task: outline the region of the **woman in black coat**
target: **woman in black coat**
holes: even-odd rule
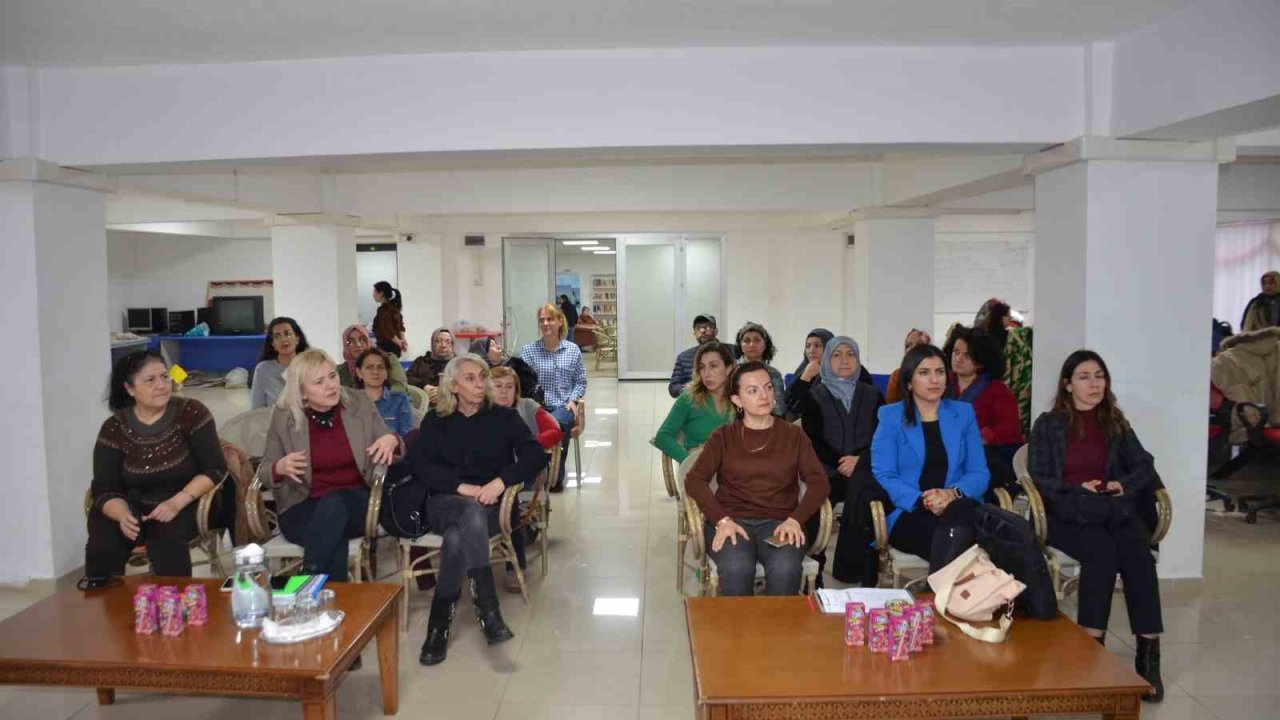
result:
[[[1122,578],[1130,625],[1138,639],[1135,669],[1155,689],[1143,699],[1157,703],[1163,696],[1160,666],[1159,636],[1163,630],[1157,574],[1151,550],[1151,531],[1141,517],[1139,506],[1160,484],[1153,460],[1118,407],[1111,391],[1109,371],[1101,357],[1090,350],[1072,352],[1063,365],[1054,408],[1037,419],[1031,431],[1028,470],[1043,497],[1048,517],[1048,543],[1081,562],[1078,621],[1088,634],[1104,644],[1117,573]]]

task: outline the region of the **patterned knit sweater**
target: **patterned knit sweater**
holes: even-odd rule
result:
[[[153,504],[165,500],[180,490],[195,476],[203,474],[218,482],[226,468],[213,417],[204,405],[193,399],[173,397],[161,419],[150,425],[142,425],[131,407],[118,411],[105,420],[98,435],[93,454],[93,477],[91,486],[94,508],[100,510],[109,499],[122,498],[134,505],[142,502]]]

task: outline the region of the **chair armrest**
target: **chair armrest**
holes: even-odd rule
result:
[[[388,468],[386,464],[377,464],[373,472],[373,481],[370,486],[365,525],[365,539],[369,541],[376,539],[378,532],[382,494]]]
[[[887,521],[887,518],[883,502],[879,500],[872,500],[869,504],[873,525],[875,539],[877,546],[882,552],[888,549],[889,545]]]
[[[1172,499],[1166,489],[1160,488],[1155,491],[1157,518],[1157,524],[1152,536],[1152,544],[1159,544],[1166,536],[1171,526],[1173,513]]]
[[[1008,490],[1002,487],[993,488],[993,494],[997,501],[998,506],[1002,509],[1008,511],[1013,511],[1013,500]]]
[[[514,485],[506,488],[500,500],[499,523],[501,534],[504,540],[509,542],[512,536],[513,530],[511,519],[513,509],[518,501],[518,495],[523,489],[522,485]]]
[[[1033,528],[1038,542],[1041,548],[1045,547],[1047,536],[1047,516],[1043,500],[1030,476],[1025,474],[1019,481],[1027,497],[1030,509]]]
[[[571,438],[578,438],[585,431],[586,419],[587,418],[585,397],[578,401],[578,407],[579,411],[574,425],[571,429]]]
[[[829,544],[834,520],[834,513],[833,508],[829,500],[824,500],[823,504],[820,509],[818,537],[814,538],[808,553],[811,557],[823,553]]]
[[[705,516],[692,498],[686,495],[683,499],[684,507],[689,523],[689,541],[693,548],[695,560],[699,560],[704,556],[706,551],[704,534]]]
[[[210,518],[213,503],[230,475],[229,471],[223,471],[222,476],[214,485],[212,489],[198,498],[196,516],[198,535],[203,536],[211,531]]]
[[[254,476],[245,491],[244,500],[245,517],[251,542],[264,542],[270,538],[272,533],[267,516],[263,495],[264,484],[261,476],[264,471],[265,466],[260,465]]]
[[[86,489],[84,496],[84,512],[87,518],[92,509],[94,500],[91,487]]]
[[[679,497],[676,481],[674,465],[674,459],[663,452],[660,462],[665,488],[669,497]]]

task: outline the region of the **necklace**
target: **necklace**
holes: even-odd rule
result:
[[[753,454],[758,453],[765,449],[769,444],[771,440],[771,434],[766,439],[764,444],[754,449],[747,447],[745,432],[746,427],[744,422],[740,427],[740,433],[743,445],[745,447],[748,454]]]

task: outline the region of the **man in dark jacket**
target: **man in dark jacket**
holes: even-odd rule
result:
[[[693,362],[698,347],[709,342],[717,341],[717,324],[716,319],[713,315],[701,314],[694,318],[693,328],[696,344],[678,354],[676,358],[668,388],[669,393],[672,398],[678,397],[686,385],[692,380],[694,371]]]
[[[560,308],[565,317],[567,325],[567,338],[570,342],[574,342],[574,330],[578,320],[578,313],[574,304],[567,295],[560,295]]]

